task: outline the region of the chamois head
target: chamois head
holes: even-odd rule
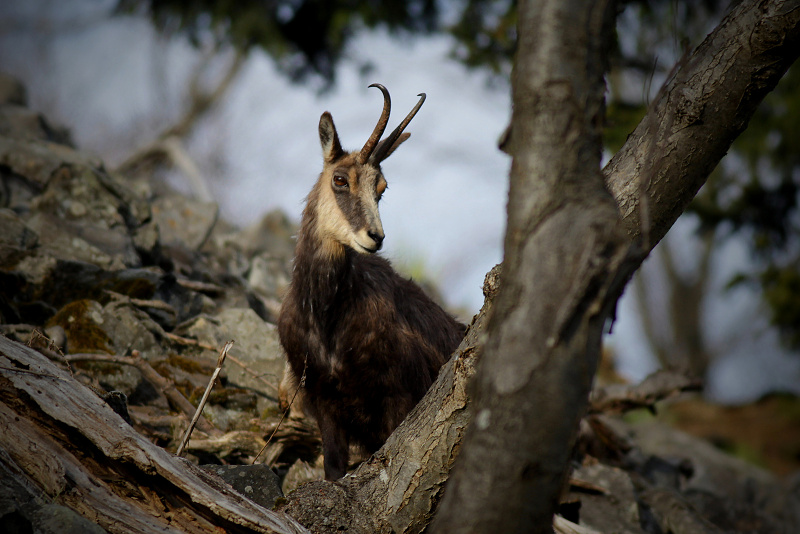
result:
[[[425,101],[425,94],[421,92],[419,101],[397,128],[385,140],[379,141],[388,123],[391,105],[390,96],[385,87],[379,84],[369,85],[380,89],[384,97],[383,111],[370,137],[359,151],[345,152],[342,148],[331,114],[326,111],[320,118],[319,133],[323,156],[323,169],[318,182],[309,197],[309,206],[313,211],[317,235],[325,249],[332,255],[339,255],[347,245],[359,253],[374,253],[381,248],[384,236],[378,204],[387,185],[379,164],[394,152],[411,134],[402,132]]]

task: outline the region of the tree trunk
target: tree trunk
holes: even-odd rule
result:
[[[519,3],[519,46],[513,81],[514,111],[508,148],[513,157],[502,283],[488,326],[488,338],[476,377],[473,422],[469,427],[432,530],[437,533],[552,532],[552,519],[561,491],[579,421],[585,409],[599,353],[602,328],[612,304],[615,277],[629,247],[613,199],[604,188],[600,165],[606,47],[614,16],[614,3],[553,0]]]
[[[715,356],[714,351],[708,346],[704,336],[703,303],[710,290],[709,283],[712,256],[715,242],[713,232],[706,232],[701,235],[702,244],[693,272],[688,274],[677,267],[671,245],[672,238],[667,237],[655,250],[656,256],[651,264],[638,271],[633,280],[638,312],[643,329],[644,336],[662,368],[681,372],[694,377],[703,378]],[[660,290],[667,293],[666,302],[653,302],[649,291],[651,278],[659,274],[648,269],[662,270],[663,286]]]

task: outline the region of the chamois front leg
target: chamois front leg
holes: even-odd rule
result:
[[[325,478],[331,481],[339,479],[345,475],[349,460],[349,445],[347,437],[344,431],[335,424],[332,417],[328,414],[322,413],[318,418],[318,422],[321,434],[323,449]]]

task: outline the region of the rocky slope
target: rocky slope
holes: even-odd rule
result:
[[[133,178],[108,171],[101,161],[71,147],[68,133],[25,106],[24,89],[12,79],[0,77],[0,329],[8,339],[32,346],[104,399],[145,438],[170,452],[174,452],[214,369],[220,349],[229,340],[235,341],[200,423],[188,445],[188,459],[195,463],[217,465],[208,470],[230,481],[243,495],[268,508],[280,497],[273,472],[262,466],[245,471],[235,466],[250,463],[270,440],[260,459],[277,471],[286,492],[306,480],[322,477],[318,462],[319,442],[314,425],[299,417],[281,421],[279,386],[284,364],[274,324],[282,291],[289,281],[294,228],[282,213],[270,213],[252,227],[240,231],[220,219],[217,206],[172,193],[143,177]],[[784,480],[723,454],[708,444],[656,423],[631,426],[607,413],[620,410],[612,387],[594,397],[595,412],[585,420],[571,485],[563,500],[562,513],[581,525],[561,525],[560,531],[645,532],[795,532],[800,530],[800,485],[790,476]],[[45,501],[20,500],[17,487],[5,482],[0,485],[0,520],[49,532],[104,531],[54,501],[45,491]],[[617,394],[624,404],[639,394],[629,389]],[[653,404],[656,398],[645,394],[631,405]],[[10,383],[12,369],[0,370],[0,383]]]

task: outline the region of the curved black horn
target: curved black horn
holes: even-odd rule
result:
[[[400,136],[421,107],[426,98],[426,93],[421,93],[417,95],[421,98],[418,102],[396,129],[391,132],[391,133],[381,145],[379,150],[373,154],[371,160],[376,163],[380,163],[384,159],[385,159],[390,151],[392,146]]]
[[[383,93],[384,99],[384,106],[380,117],[372,133],[361,150],[358,159],[359,163],[364,164],[370,157],[384,132],[388,122],[391,106],[391,100],[388,90],[381,84],[374,83],[368,86],[377,88]]]

